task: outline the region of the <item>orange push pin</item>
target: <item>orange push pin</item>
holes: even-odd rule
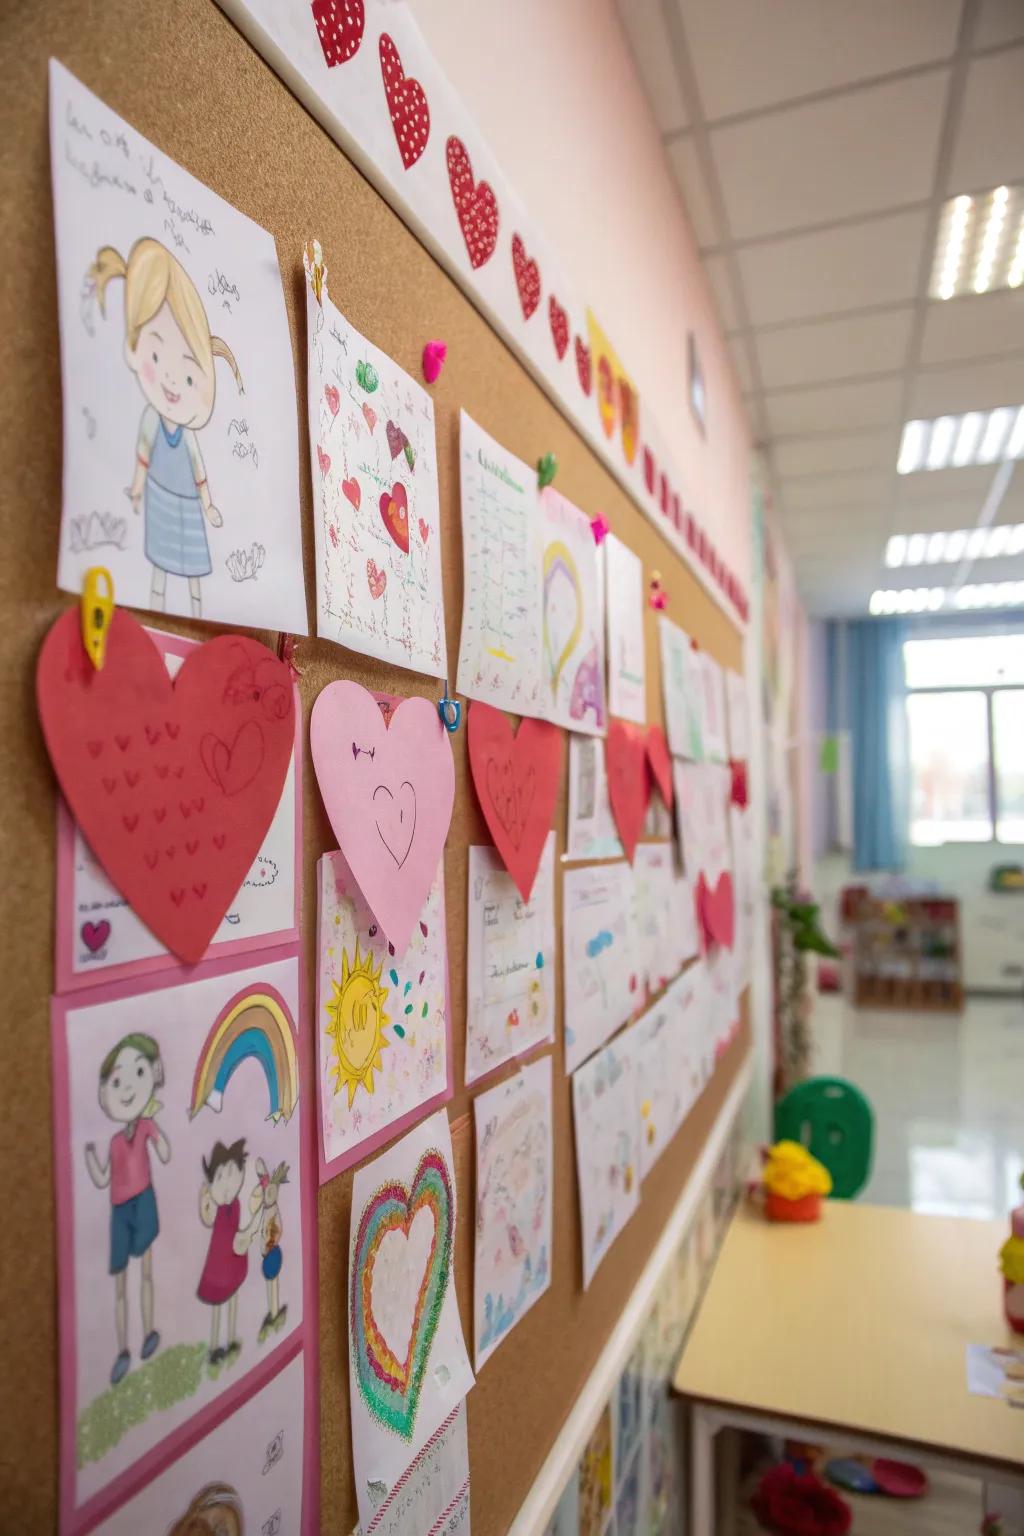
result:
[[[107,639],[115,605],[113,581],[109,571],[103,567],[91,567],[85,574],[80,606],[82,641],[92,666],[97,670],[102,670],[105,660]]]

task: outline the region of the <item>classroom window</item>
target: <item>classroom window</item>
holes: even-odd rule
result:
[[[917,846],[934,846],[949,842],[989,842],[1024,843],[1024,633],[908,641],[904,646],[911,785],[910,839]]]

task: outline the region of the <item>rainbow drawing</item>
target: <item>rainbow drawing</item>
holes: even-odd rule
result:
[[[421,1157],[411,1191],[397,1180],[385,1184],[368,1200],[362,1212],[353,1249],[350,1282],[350,1341],[360,1392],[373,1419],[408,1439],[412,1439],[424,1375],[448,1286],[454,1238],[454,1201],[449,1171],[441,1151],[432,1148]],[[416,1215],[426,1208],[434,1219],[433,1236],[419,1291],[404,1359],[397,1357],[379,1327],[371,1309],[374,1269],[384,1237],[395,1231],[407,1237]]]
[[[284,999],[272,986],[261,983],[243,989],[231,999],[215,1020],[200,1053],[194,1077],[190,1113],[192,1119],[204,1105],[219,1113],[222,1107],[225,1090],[235,1070],[246,1060],[257,1059],[266,1079],[269,1096],[269,1119],[275,1123],[290,1118],[298,1098],[298,1069],[295,1027]]]

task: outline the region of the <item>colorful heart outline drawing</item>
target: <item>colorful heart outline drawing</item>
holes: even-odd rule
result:
[[[80,936],[83,943],[91,954],[95,954],[102,950],[111,935],[111,925],[109,919],[102,919],[97,922],[87,920],[82,923],[80,930]]]
[[[391,491],[382,491],[379,501],[379,510],[384,527],[393,542],[403,553],[408,554],[410,547],[410,535],[407,492],[402,482],[394,482]]]
[[[451,1177],[442,1152],[431,1148],[421,1157],[411,1189],[396,1179],[384,1184],[363,1207],[353,1246],[349,1293],[351,1347],[360,1393],[372,1419],[408,1440],[412,1440],[428,1359],[441,1318],[450,1276],[454,1242],[455,1208]],[[434,1219],[434,1235],[415,1304],[409,1340],[404,1359],[399,1359],[377,1324],[372,1308],[374,1269],[382,1242],[390,1233],[407,1237],[419,1212],[428,1211]]]
[[[475,182],[470,158],[465,146],[459,138],[453,135],[448,138],[446,146],[446,158],[451,194],[471,265],[475,269],[485,264],[492,256],[496,245],[499,225],[499,209],[493,189],[486,181]]]
[[[105,666],[98,672],[89,664],[82,642],[78,606],[66,610],[46,635],[37,664],[36,693],[43,733],[62,791],[87,843],[114,887],[168,950],[189,964],[201,960],[257,855],[276,812],[295,745],[294,689],[288,666],[256,640],[229,632],[190,649],[173,681],[153,638],[125,609],[116,608],[109,628]],[[190,846],[187,877],[171,878],[178,851],[184,858]]]
[[[665,733],[661,725],[655,722],[648,727],[647,736],[647,756],[652,776],[667,810],[672,810],[674,795],[672,761]]]
[[[310,746],[321,795],[338,844],[380,928],[394,946],[397,958],[404,956],[440,863],[454,804],[455,772],[450,740],[431,701],[416,695],[399,700],[386,721],[375,695],[346,678],[329,683],[315,699],[310,720]],[[400,844],[392,818],[396,804],[416,811],[408,848]],[[382,788],[391,796],[390,802],[380,798]],[[407,819],[398,824],[408,831]]]
[[[539,305],[541,296],[541,282],[538,264],[535,259],[528,257],[523,240],[518,233],[514,233],[511,244],[514,273],[524,320],[529,320]]]
[[[384,31],[379,38],[379,56],[383,85],[393,129],[404,168],[408,170],[422,155],[427,144],[430,132],[430,112],[425,91],[417,79],[406,75],[396,46],[390,35]]]
[[[550,722],[524,717],[515,734],[504,713],[479,700],[471,702],[468,712],[467,738],[471,773],[479,803],[496,848],[524,901],[529,901],[548,833],[552,827],[561,781],[564,756],[564,732]]]
[[[628,861],[632,864],[637,844],[642,833],[650,792],[646,737],[643,727],[614,718],[610,723],[606,743],[606,763],[609,797],[614,818]]]

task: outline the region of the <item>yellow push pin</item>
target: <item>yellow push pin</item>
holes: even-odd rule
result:
[[[98,671],[104,666],[108,634],[115,606],[113,581],[109,571],[103,567],[91,567],[85,574],[81,602],[81,629],[84,648],[94,668]]]

